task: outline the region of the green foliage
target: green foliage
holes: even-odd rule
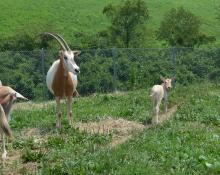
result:
[[[112,77],[113,73],[113,69],[112,65],[113,65],[112,61],[114,61],[110,58],[105,58],[105,56],[101,56],[97,54],[94,55],[90,53],[85,53],[85,55],[82,55],[80,59],[84,59],[83,61],[85,62],[81,63],[80,64],[80,68],[83,76],[79,76],[79,81],[84,83],[79,84],[80,93],[84,94],[88,94],[98,92],[105,92],[112,91],[113,89],[113,81]]]
[[[220,122],[220,110],[218,110],[219,99],[219,95],[217,91],[216,90],[211,92],[209,92],[209,86],[207,86],[207,87],[202,90],[204,91],[194,91],[194,93],[190,96],[188,96],[188,100],[181,105],[176,115],[177,119],[182,121],[199,122],[206,124],[211,124],[219,126]],[[217,85],[215,88],[219,88]]]
[[[166,77],[170,77],[176,74],[178,83],[182,85],[188,85],[197,82],[201,82],[205,80],[219,81],[220,73],[219,69],[220,65],[219,60],[220,50],[215,48],[211,49],[201,49],[179,48],[173,49],[105,49],[83,50],[79,56],[75,58],[77,63],[81,67],[81,72],[78,76],[79,83],[77,89],[82,96],[97,93],[101,93],[112,92],[116,90],[121,91],[126,91],[150,87],[155,84],[161,83],[159,80],[160,74]],[[4,52],[0,53],[0,64],[2,65],[0,68],[1,79],[3,84],[12,86],[16,90],[31,100],[37,100],[52,99],[53,95],[48,90],[45,83],[46,72],[57,56],[57,51],[49,50],[45,51],[21,52]]]
[[[136,1],[127,0],[122,4],[118,6],[113,6],[115,5],[110,4],[103,9],[103,14],[104,14],[109,18],[111,22],[111,26],[107,29],[109,40],[112,44],[113,46],[122,47],[139,47],[141,39],[141,37],[143,38],[145,34],[144,30],[145,30],[144,24],[145,24],[149,17],[149,14],[148,9],[146,3],[142,0],[134,0]]]
[[[188,10],[186,10],[182,7],[177,8],[177,9],[173,8],[168,12],[162,21],[160,26],[157,32],[157,38],[160,40],[165,40],[170,46],[185,47],[191,47],[198,46],[202,44],[204,44],[215,41],[215,37],[211,36],[207,36],[200,31],[201,26],[201,22],[198,17],[197,17],[192,13]]]
[[[147,174],[187,174],[219,174],[219,159],[220,153],[219,143],[220,139],[219,118],[220,111],[218,108],[220,92],[218,85],[208,83],[196,84],[184,87],[177,83],[176,88],[170,92],[170,105],[179,104],[177,111],[166,123],[145,130],[123,144],[110,150],[108,146],[112,139],[111,134],[92,134],[84,132],[68,127],[67,117],[62,117],[62,130],[54,130],[55,124],[52,122],[56,119],[52,116],[55,112],[51,106],[45,107],[41,109],[37,108],[29,109],[16,109],[11,124],[13,132],[16,138],[12,141],[13,149],[22,150],[22,162],[18,160],[19,167],[26,166],[28,162],[33,162],[37,165],[34,170],[28,172],[32,174],[36,171],[45,174]],[[149,93],[148,89],[144,89],[118,94],[106,94],[80,98],[74,103],[73,108],[74,122],[83,121],[83,122],[98,121],[109,116],[123,118],[129,120],[142,122],[145,119],[151,119],[151,103],[148,97]],[[34,139],[27,138],[19,132],[33,127],[39,129],[41,135],[34,135]],[[10,146],[8,152],[14,152]],[[40,142],[36,137],[40,138]]]
[[[56,32],[63,36],[72,47],[73,48],[94,48],[95,42],[92,41],[102,40],[102,43],[97,46],[101,48],[108,46],[108,42],[103,40],[96,35],[99,31],[105,30],[110,24],[109,20],[102,14],[102,11],[105,6],[110,3],[116,6],[121,3],[121,1],[115,0],[104,0],[100,1],[94,0],[73,0],[67,0],[63,2],[59,0],[50,1],[40,0],[33,2],[34,1],[18,0],[8,0],[6,1],[1,1],[0,5],[2,8],[0,12],[1,20],[1,27],[0,29],[1,41],[5,42],[12,37],[16,40],[16,35],[20,34],[21,35],[26,34],[34,37],[38,34],[47,31]],[[220,38],[219,29],[219,22],[216,18],[217,11],[216,7],[219,6],[219,1],[215,0],[215,2],[210,2],[206,0],[195,1],[157,0],[144,0],[147,4],[148,9],[150,13],[150,17],[148,21],[147,31],[147,38],[146,43],[141,47],[156,47],[161,46],[162,42],[155,39],[155,30],[157,30],[164,15],[169,9],[181,6],[188,10],[192,11],[195,15],[200,17],[202,23],[201,32],[210,35],[214,35],[217,40],[216,44],[219,45]],[[90,38],[93,38],[90,42]],[[82,34],[84,35],[77,35]]]
[[[22,157],[21,157],[24,163],[31,162],[40,162],[43,157],[45,156],[44,153],[43,153],[39,151],[35,151],[28,149],[26,149],[22,155]]]
[[[14,37],[7,38],[7,40],[4,40],[0,41],[0,50],[3,51],[9,50],[13,51],[18,50],[34,50],[35,46],[36,47],[35,43],[34,38],[33,38],[29,35],[25,34],[23,35],[17,35]]]

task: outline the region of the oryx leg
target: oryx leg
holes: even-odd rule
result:
[[[56,113],[57,117],[56,126],[57,128],[61,128],[61,109],[60,100],[61,98],[60,97],[56,97]]]
[[[4,167],[5,163],[7,157],[7,153],[5,145],[5,137],[3,133],[1,134],[2,136],[2,147],[3,153],[2,154],[3,165]]]
[[[69,122],[69,124],[71,127],[73,123],[72,118],[72,97],[67,97],[67,114]]]

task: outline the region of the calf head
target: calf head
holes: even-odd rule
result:
[[[172,81],[175,80],[175,77],[169,78],[165,78],[161,76],[160,78],[163,82],[164,89],[165,88],[168,92],[172,87]]]

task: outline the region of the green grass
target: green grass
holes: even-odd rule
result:
[[[6,38],[9,36],[13,36],[18,33],[25,31],[32,34],[33,33],[40,32],[46,30],[59,32],[69,42],[73,44],[71,45],[77,46],[77,39],[74,35],[77,33],[83,33],[87,35],[92,35],[105,28],[109,25],[109,21],[102,15],[102,10],[107,4],[112,3],[116,4],[123,1],[111,0],[104,0],[100,1],[94,0],[66,0],[65,2],[61,0],[48,1],[42,0],[35,1],[15,0],[4,0],[0,2],[1,11],[0,12],[1,19],[0,20],[1,25],[0,34],[2,38]],[[202,22],[202,32],[207,34],[216,36],[217,40],[217,45],[219,46],[220,39],[219,28],[220,22],[216,19],[218,10],[216,9],[220,4],[220,2],[216,0],[212,1],[204,0],[198,0],[190,1],[184,0],[180,1],[172,0],[145,0],[147,1],[150,13],[150,20],[148,23],[148,33],[149,47],[154,47],[161,46],[161,43],[155,40],[155,36],[154,34],[158,27],[165,13],[173,7],[177,7],[182,6],[192,11],[195,15],[199,16]]]
[[[75,122],[80,121],[85,122],[94,121],[98,121],[104,118],[110,117],[115,118],[124,117],[130,120],[134,120],[139,122],[143,122],[150,117],[150,112],[148,112],[151,104],[148,98],[148,90],[140,90],[137,94],[136,91],[114,94],[98,94],[94,96],[80,98],[74,101],[73,108],[73,114]],[[53,105],[49,104],[45,109],[45,107],[40,110],[36,108],[36,109],[24,111],[14,111],[14,115],[16,116],[16,123],[12,123],[12,127],[22,129],[28,127],[36,127],[44,125],[52,127],[52,124],[55,124],[55,104]],[[62,104],[63,117],[62,118],[63,122],[67,122],[66,112],[65,109],[66,109],[64,104]]]
[[[220,138],[220,116],[219,103],[220,91],[219,85],[207,83],[185,87],[181,87],[177,84],[176,88],[172,92],[170,96],[170,105],[179,104],[177,111],[170,120],[160,125],[155,126],[140,133],[135,135],[132,139],[112,149],[107,146],[112,141],[112,133],[106,134],[89,134],[69,127],[66,116],[62,118],[62,130],[55,130],[55,123],[54,108],[53,104],[41,109],[31,109],[15,110],[13,114],[14,118],[11,122],[12,129],[15,136],[14,140],[8,143],[8,152],[21,151],[21,158],[13,163],[11,170],[15,169],[23,174],[34,174],[34,169],[28,169],[26,165],[35,164],[37,168],[37,173],[48,174],[154,174],[220,174],[220,148],[219,144]],[[142,122],[151,118],[151,104],[148,97],[148,90],[136,90],[136,91],[114,94],[101,94],[77,99],[73,106],[74,122],[83,121],[83,122],[98,121],[110,116],[114,118],[122,118],[133,121]],[[40,131],[40,135],[33,134],[25,137],[27,129],[36,128]]]

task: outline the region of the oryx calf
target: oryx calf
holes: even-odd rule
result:
[[[172,81],[176,78],[174,77],[170,79],[168,78],[166,79],[162,77],[160,77],[163,82],[161,85],[155,85],[152,87],[150,96],[152,100],[153,104],[153,108],[154,114],[155,115],[152,120],[152,123],[157,124],[158,122],[158,118],[160,107],[161,101],[164,100],[165,102],[165,112],[167,112],[168,98],[168,93],[169,91],[172,87]]]

